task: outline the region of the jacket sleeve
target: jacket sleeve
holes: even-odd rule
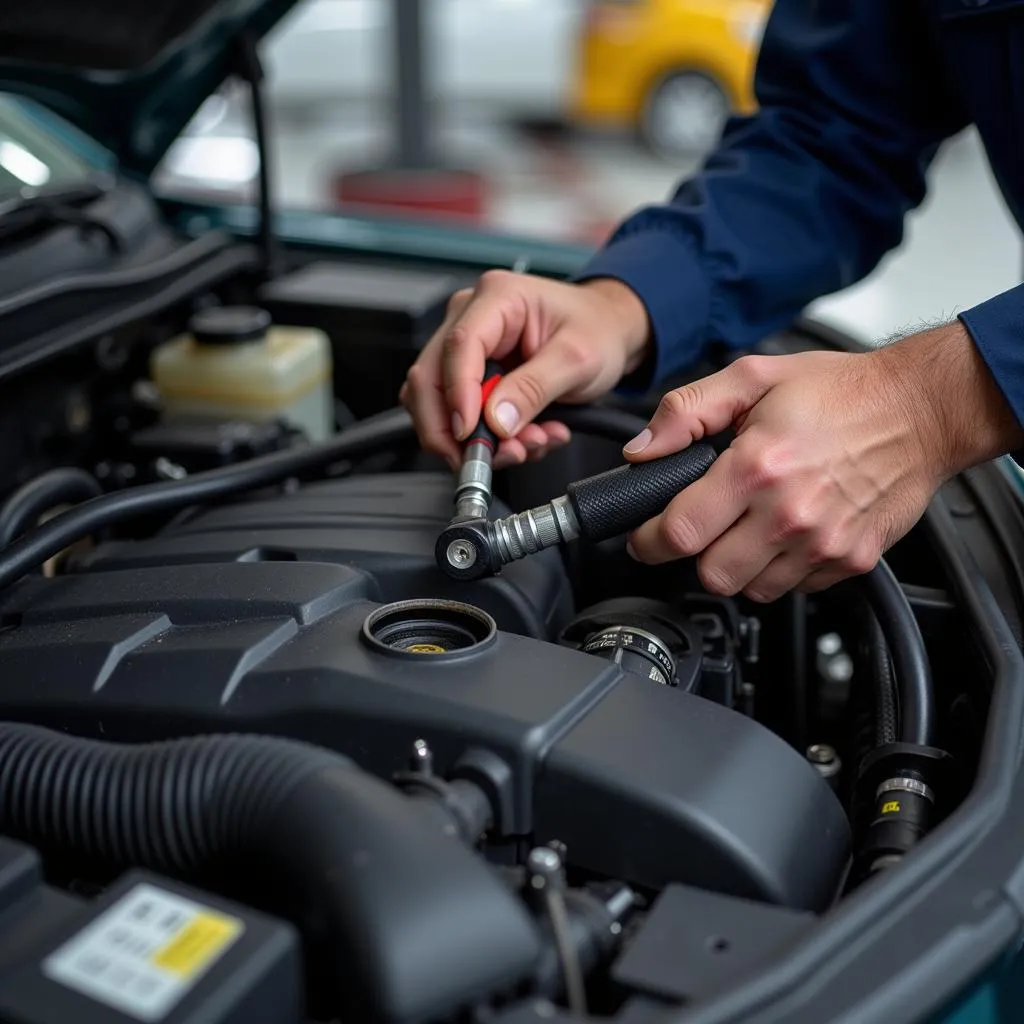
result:
[[[656,382],[692,363],[709,342],[744,349],[791,322],[809,301],[859,281],[902,239],[904,216],[924,199],[926,170],[940,143],[968,122],[950,91],[919,6],[902,0],[777,0],[766,27],[755,77],[758,113],[729,123],[719,146],[696,176],[682,184],[668,203],[643,208],[626,220],[576,278],[612,277],[630,286],[646,305],[656,346],[652,375]]]
[[[1024,425],[1024,285],[1019,285],[962,313],[959,318],[971,335],[978,350],[1020,424]],[[1014,459],[1024,466],[1024,451],[1015,454]]]

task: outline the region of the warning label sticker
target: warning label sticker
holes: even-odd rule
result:
[[[205,971],[239,938],[245,928],[243,922],[145,882],[137,886],[44,961],[41,969],[48,978],[143,1021],[159,1021],[194,985]]]

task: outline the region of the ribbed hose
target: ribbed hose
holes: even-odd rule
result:
[[[876,745],[881,746],[897,742],[898,730],[897,686],[890,653],[884,632],[875,614],[869,608],[865,617],[866,643],[867,648],[866,659],[873,683]]]
[[[345,758],[322,749],[281,739],[245,736],[198,737],[139,746],[119,746],[70,737],[31,725],[0,723],[0,830],[49,852],[69,852],[120,869],[134,864],[179,877],[194,877],[229,863],[277,820],[282,802],[302,779],[328,765],[352,767]]]
[[[449,1016],[469,1001],[520,983],[532,974],[540,953],[538,934],[525,908],[480,858],[444,830],[445,817],[427,812],[389,785],[362,772],[341,755],[285,739],[248,736],[206,736],[129,747],[78,738],[29,725],[0,723],[0,833],[31,843],[45,854],[82,859],[114,868],[142,867],[209,887],[295,921],[303,936],[313,991],[327,993],[321,1009],[326,1017],[378,1021],[423,1020]]]

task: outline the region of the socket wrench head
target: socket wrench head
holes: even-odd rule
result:
[[[498,574],[502,564],[497,555],[488,522],[484,518],[455,520],[440,534],[435,546],[435,558],[440,569],[450,578],[465,581],[480,579]]]

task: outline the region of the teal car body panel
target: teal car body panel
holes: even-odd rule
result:
[[[559,278],[569,277],[581,267],[592,252],[590,248],[449,225],[384,216],[352,216],[339,213],[283,210],[275,216],[275,235],[284,243],[304,248],[421,262],[429,261],[475,269],[502,267]],[[252,205],[221,205],[165,200],[163,205],[178,227],[192,236],[215,228],[240,237],[255,237],[259,216]]]
[[[116,158],[123,173],[142,178],[148,177],[207,97],[214,92],[237,65],[240,38],[261,39],[294,5],[297,0],[223,0],[181,36],[166,46],[150,65],[127,71],[96,71],[32,64],[0,57],[0,92],[14,93],[37,101],[98,142]]]

